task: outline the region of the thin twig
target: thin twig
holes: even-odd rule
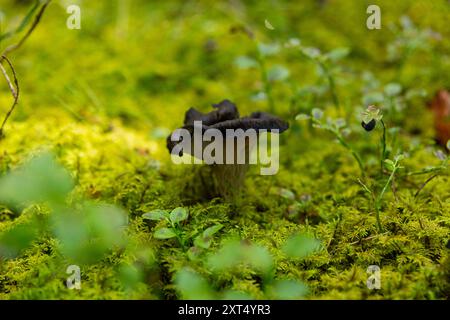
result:
[[[19,86],[18,81],[15,70],[11,62],[7,57],[8,54],[17,49],[21,47],[26,40],[27,40],[39,23],[45,11],[51,0],[47,0],[42,6],[37,14],[33,23],[31,26],[21,39],[15,44],[8,46],[0,55],[0,68],[3,75],[7,82],[13,97],[13,103],[11,107],[8,111],[1,125],[0,130],[0,139],[3,135],[3,131],[6,123],[13,112],[15,108],[18,103],[19,95]],[[10,68],[13,76],[14,86],[3,65],[3,61],[6,61]]]
[[[417,191],[414,196],[414,199],[415,197],[416,199],[419,194],[425,187],[428,183],[438,176],[438,174],[435,174],[433,175],[426,180],[420,187]]]
[[[2,63],[0,61],[0,67],[11,90],[14,99],[13,103],[11,107],[8,111],[1,125],[0,130],[0,137],[4,136],[3,135],[3,130],[6,123],[9,118],[14,110],[18,102],[20,89],[19,90],[19,86],[15,70],[12,64],[9,59],[5,56],[1,56],[2,61],[6,61],[10,68],[12,73],[15,86],[15,90],[4,68]]]
[[[37,14],[33,23],[29,29],[24,36],[20,39],[18,43],[9,46],[5,49],[1,55],[0,62],[4,59],[6,55],[19,48],[20,48],[32,33],[39,23],[48,5],[50,4],[51,0],[47,0],[42,6],[41,8]]]

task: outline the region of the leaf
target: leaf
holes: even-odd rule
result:
[[[306,48],[302,48],[301,51],[303,54],[311,59],[316,59],[320,57],[321,55],[321,53],[319,49],[312,47],[304,47]]]
[[[448,140],[446,144],[446,148],[450,151],[450,140]]]
[[[125,237],[124,228],[127,224],[127,214],[121,209],[112,205],[108,205],[93,203],[88,203],[78,210],[66,208],[61,209],[51,215],[52,227],[53,233],[59,241],[61,252],[66,256],[74,260],[84,263],[93,263],[99,260],[114,247],[123,247],[125,243]]]
[[[293,280],[277,280],[271,288],[271,292],[275,299],[284,300],[288,300],[301,299],[305,297],[308,293],[308,287],[301,282]]]
[[[298,114],[295,118],[295,120],[300,121],[309,120],[311,117],[309,115],[305,114]]]
[[[180,207],[176,207],[170,214],[170,220],[173,224],[178,223],[187,219],[188,217],[188,211],[186,208]]]
[[[380,104],[381,103],[384,101],[384,96],[382,93],[378,92],[373,92],[364,95],[362,101],[364,105]]]
[[[266,28],[270,30],[274,30],[275,29],[267,19],[265,19],[264,23]]]
[[[35,238],[37,235],[36,225],[29,223],[16,226],[13,228],[0,234],[0,258],[16,258],[21,252],[23,250],[27,248]]]
[[[269,272],[273,265],[273,259],[269,252],[267,248],[261,246],[253,245],[243,245],[243,258],[245,262],[251,265],[255,268],[265,273]]]
[[[118,272],[118,278],[123,287],[127,289],[133,289],[142,281],[144,276],[142,270],[134,265],[124,264],[123,264],[119,267]]]
[[[223,228],[223,226],[222,224],[218,224],[216,225],[215,225],[206,229],[203,233],[203,236],[206,237],[210,237],[216,233]]]
[[[159,239],[167,239],[171,238],[176,237],[176,233],[171,228],[167,228],[163,227],[158,229],[154,232],[154,238]]]
[[[254,59],[247,56],[239,56],[234,60],[234,64],[239,68],[242,69],[246,69],[253,68],[258,66],[258,62]]]
[[[314,118],[318,120],[320,120],[323,116],[323,111],[321,109],[317,108],[313,108],[311,112],[311,113],[313,117]]]
[[[290,74],[289,70],[285,67],[280,65],[275,65],[277,66],[273,66],[268,72],[267,77],[269,81],[282,81],[288,78]]]
[[[167,211],[159,209],[157,209],[152,211],[151,211],[142,215],[142,216],[144,219],[153,220],[157,221],[162,220],[166,218],[169,218],[169,215]]]
[[[175,279],[175,284],[177,291],[181,294],[181,299],[194,300],[210,300],[214,298],[213,292],[208,283],[202,276],[197,273],[186,268],[183,268],[176,274]]]
[[[40,1],[36,0],[33,5],[28,12],[21,22],[19,26],[13,31],[8,32],[4,34],[0,34],[0,41],[2,41],[14,35],[23,31],[25,27],[29,24],[40,4]]]
[[[220,230],[223,226],[222,224],[218,224],[207,229],[199,236],[195,238],[194,242],[195,246],[199,247],[200,248],[207,249],[210,247],[212,240],[212,236]]]
[[[395,165],[393,161],[389,159],[385,159],[384,162],[385,167],[390,171],[393,171],[395,167]]]
[[[262,56],[272,56],[278,53],[280,49],[278,44],[269,44],[259,43],[258,46],[258,50]]]
[[[396,83],[389,83],[384,87],[384,91],[386,95],[391,97],[396,96],[401,92],[402,88],[400,84]]]
[[[278,190],[278,194],[282,197],[286,199],[293,200],[295,200],[295,195],[291,190],[283,188],[279,188]]]
[[[48,154],[42,154],[32,159],[20,168],[10,173],[6,176],[0,179],[0,201],[17,205],[23,204],[28,205],[40,202],[48,202],[55,205],[63,203],[68,194],[73,189],[73,182],[71,177],[67,171],[60,165],[55,160],[52,155]]]
[[[326,57],[332,61],[335,62],[341,59],[346,57],[350,52],[350,49],[345,47],[341,48],[338,48],[334,49],[326,54]]]
[[[292,258],[302,259],[307,257],[320,249],[320,241],[308,235],[304,234],[295,235],[290,237],[286,242],[283,247],[285,254]]]

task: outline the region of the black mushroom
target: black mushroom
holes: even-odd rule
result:
[[[203,113],[191,107],[185,114],[184,125],[179,129],[186,129],[192,137],[196,124],[194,122],[201,121],[200,129],[203,135],[208,129],[217,129],[224,137],[224,139],[228,139],[230,130],[236,132],[246,132],[246,130],[253,129],[258,135],[260,131],[281,133],[285,131],[289,128],[289,124],[285,121],[275,116],[265,112],[254,112],[245,117],[240,117],[238,110],[235,104],[228,100],[224,100],[219,103],[212,105],[214,110],[208,113]],[[211,172],[211,176],[209,180],[213,180],[215,194],[221,196],[226,196],[232,194],[242,186],[249,163],[249,154],[254,145],[249,145],[247,140],[245,149],[237,149],[235,153],[245,153],[245,163],[240,163],[234,162],[230,164],[229,162],[210,163]],[[176,131],[167,137],[167,147],[171,155],[175,147],[180,143],[182,143],[182,139],[174,139],[173,136]],[[202,158],[202,153],[198,154],[194,151],[194,148],[189,148],[187,152],[193,156],[198,158]],[[208,144],[203,141],[202,152]],[[182,156],[184,150],[178,152],[178,156]],[[232,139],[237,137],[233,134]]]

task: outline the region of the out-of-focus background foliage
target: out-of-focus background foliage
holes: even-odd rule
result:
[[[143,0],[77,1],[52,1],[35,31],[22,47],[10,55],[20,83],[20,103],[5,128],[0,145],[0,299],[227,298],[441,299],[449,297],[449,262],[450,196],[446,149],[437,145],[433,110],[427,107],[437,91],[450,88],[450,29],[448,25],[449,1],[358,1],[336,0],[274,1],[147,1]],[[234,101],[243,115],[257,110],[270,111],[290,122],[291,128],[280,137],[280,172],[274,176],[259,176],[255,169],[249,173],[241,199],[202,199],[194,192],[199,179],[193,167],[173,166],[165,146],[165,137],[182,123],[185,111],[193,105],[205,112],[224,98]],[[380,127],[369,133],[361,129],[361,113],[370,103],[382,108],[388,132],[388,151],[390,160],[399,154],[407,155],[399,174],[386,193],[381,209],[382,233],[377,228],[374,205],[364,183],[379,194],[388,175],[379,172]],[[328,118],[346,120],[345,138],[361,156],[366,171],[361,172],[348,149],[336,143],[334,134],[313,128],[308,121],[299,121],[298,114],[307,114],[319,107]],[[0,0],[1,35],[18,27],[34,1]],[[370,291],[366,286],[368,265],[379,265],[382,271],[382,289]],[[377,3],[381,9],[381,30],[366,29],[366,7]],[[82,290],[69,290],[65,284],[68,265],[80,265]],[[66,7],[77,3],[81,9],[81,30],[68,30]],[[0,117],[7,112],[12,97],[5,82],[0,82]],[[20,38],[19,34],[0,42],[0,51]],[[439,168],[429,174],[407,175],[428,168]]]

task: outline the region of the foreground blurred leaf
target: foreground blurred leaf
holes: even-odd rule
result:
[[[236,267],[243,263],[249,265],[262,272],[266,273],[270,271],[273,265],[273,259],[268,250],[264,247],[252,244],[245,244],[238,241],[234,240],[227,243],[216,253],[209,258],[208,263],[211,269],[217,271],[221,271],[235,267]]]
[[[194,300],[209,300],[214,298],[213,293],[207,282],[203,277],[196,273],[185,268],[177,272],[175,279],[175,284],[178,292],[180,293],[181,299]]]
[[[64,202],[66,197],[73,187],[73,182],[68,172],[61,166],[60,166],[50,154],[43,154],[33,159],[22,167],[12,172],[0,179],[0,200],[9,204],[18,205],[23,204],[28,205],[39,202],[44,202],[48,201],[52,204]]]
[[[277,280],[271,287],[270,293],[275,299],[286,300],[301,299],[305,297],[308,293],[308,289],[306,285],[298,281],[292,280]]]
[[[249,57],[245,56],[240,56],[235,59],[234,64],[239,68],[243,69],[247,69],[257,67],[258,63],[257,61]]]
[[[301,234],[295,235],[289,238],[283,247],[283,250],[289,257],[301,259],[306,257],[319,250],[320,248],[320,241],[308,235]]]
[[[28,247],[35,238],[37,234],[36,226],[32,223],[29,223],[16,226],[13,228],[0,234],[0,257],[7,258],[16,258],[20,253],[24,249]]]
[[[268,72],[268,76],[267,76],[269,81],[281,81],[285,80],[289,77],[290,73],[288,69],[286,67],[279,65],[275,65],[277,66],[273,66]]]
[[[81,210],[64,209],[53,215],[53,229],[54,233],[61,244],[61,250],[64,255],[77,261],[89,263],[96,261],[103,258],[104,254],[116,247],[124,246],[124,235],[123,228],[126,224],[126,214],[120,209],[114,206],[110,205],[88,204]]]

